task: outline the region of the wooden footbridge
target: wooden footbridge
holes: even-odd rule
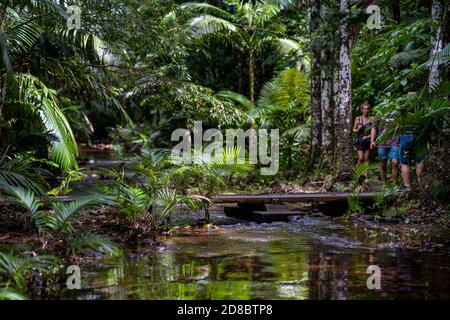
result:
[[[275,194],[226,194],[218,195],[212,198],[213,203],[220,204],[235,204],[238,206],[225,206],[223,211],[229,216],[247,220],[263,222],[276,221],[286,221],[292,216],[299,216],[304,215],[311,211],[312,207],[316,208],[326,214],[336,216],[343,215],[347,210],[347,201],[349,197],[354,196],[354,194],[349,192],[324,192],[320,193],[297,193]],[[374,200],[375,192],[363,192],[358,195],[359,200],[364,204],[371,204]],[[292,203],[297,203],[310,204],[313,206],[293,206]]]
[[[314,208],[325,214],[335,216],[343,215],[347,210],[348,198],[355,194],[348,192],[323,192],[321,193],[295,193],[273,194],[223,194],[212,197],[212,202],[216,204],[224,204],[224,210],[226,215],[246,220],[262,222],[275,221],[287,221],[292,216],[298,216],[305,215],[310,212]],[[373,203],[376,192],[363,192],[358,195],[359,200],[365,205]],[[48,198],[60,201],[71,201],[80,197],[78,196],[58,196]],[[6,205],[16,203],[11,197],[0,197],[0,205]],[[230,204],[235,204],[235,206],[230,206]]]

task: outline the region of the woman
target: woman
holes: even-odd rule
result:
[[[358,166],[364,163],[369,163],[370,154],[371,130],[373,125],[373,121],[370,115],[370,105],[366,102],[361,105],[361,116],[357,117],[354,124],[353,132],[358,134],[355,143],[355,147],[357,148],[358,156]],[[368,173],[367,171],[366,176],[367,178]]]

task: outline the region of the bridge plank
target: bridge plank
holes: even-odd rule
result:
[[[300,202],[329,202],[344,201],[348,199],[348,197],[353,195],[353,193],[347,192],[341,192],[337,193],[301,193],[279,194],[228,194],[230,195],[224,194],[215,196],[211,199],[215,203],[277,203]],[[375,197],[375,192],[364,192],[359,194],[359,200],[371,200]]]

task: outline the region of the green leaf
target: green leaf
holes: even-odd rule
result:
[[[58,104],[55,91],[48,88],[37,78],[30,74],[17,74],[19,85],[20,95],[20,99],[23,104],[38,113],[43,125],[47,131],[56,136],[57,141],[52,142],[52,159],[64,169],[70,169],[78,167],[76,159],[78,155],[78,150],[74,135],[70,126],[66,118],[60,108]]]

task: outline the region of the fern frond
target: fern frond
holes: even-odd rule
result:
[[[79,253],[86,249],[92,249],[96,250],[112,255],[118,255],[120,252],[120,250],[116,244],[109,238],[102,236],[97,235],[90,233],[82,233],[78,235],[73,239],[71,239],[67,245],[67,253],[71,253],[74,254]]]
[[[57,202],[53,203],[53,207],[55,211],[55,216],[49,216],[47,222],[50,228],[56,231],[60,231],[66,233],[71,233],[75,230],[71,224],[71,221],[74,216],[80,209],[97,206],[102,205],[100,204],[110,203],[111,199],[103,195],[93,195],[91,196],[82,197],[76,200],[69,202]]]

